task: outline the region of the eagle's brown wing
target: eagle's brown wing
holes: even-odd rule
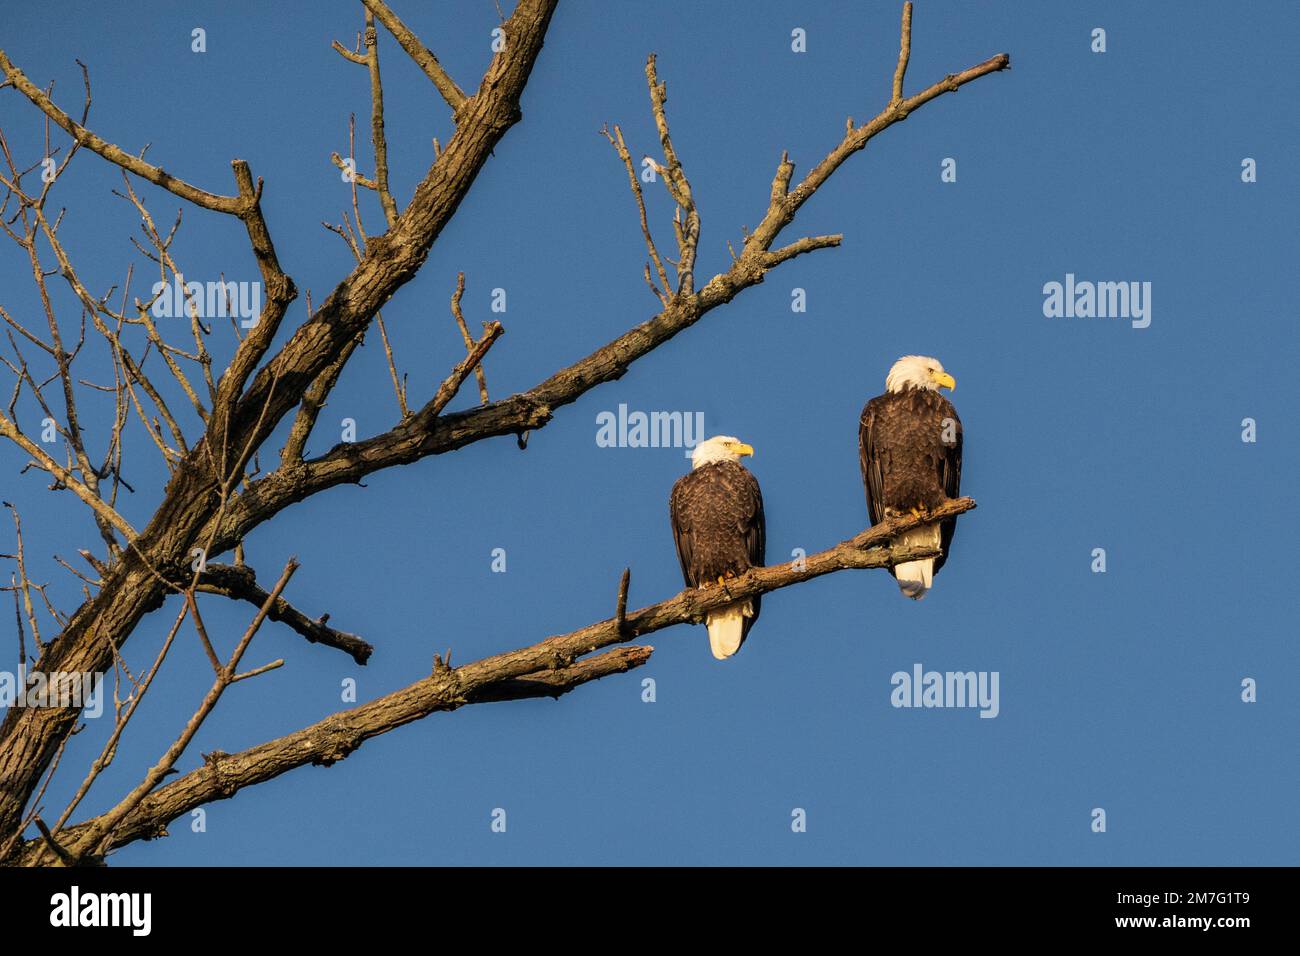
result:
[[[677,480],[670,496],[670,520],[684,581],[689,588],[715,582],[720,577],[740,574],[765,562],[765,515],[760,487],[754,475],[737,462],[726,461],[699,467]],[[761,606],[761,597],[752,598],[754,615],[746,620],[745,634],[757,619]]]

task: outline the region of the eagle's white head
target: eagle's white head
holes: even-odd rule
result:
[[[900,358],[891,368],[886,378],[886,391],[893,393],[912,388],[936,391],[941,388],[955,389],[955,379],[945,371],[941,363],[933,357],[911,355]]]
[[[708,464],[725,461],[738,461],[743,456],[751,456],[755,453],[753,447],[742,442],[734,436],[715,436],[697,444],[692,453],[692,469]]]

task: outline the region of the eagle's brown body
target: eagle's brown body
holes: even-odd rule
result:
[[[765,524],[762,496],[757,480],[744,466],[734,461],[719,461],[696,468],[676,481],[670,495],[670,517],[675,543],[685,582],[689,587],[716,585],[719,578],[741,575],[751,568],[763,565],[765,560]],[[759,616],[761,597],[750,598],[752,613],[745,616],[741,642]]]
[[[916,508],[930,510],[959,495],[962,452],[962,426],[953,405],[935,389],[907,388],[901,391],[887,392],[868,401],[862,411],[859,434],[860,462],[871,523],[881,522],[885,517]],[[955,517],[939,521],[941,555],[934,559],[933,572],[937,572],[945,562],[956,525]]]

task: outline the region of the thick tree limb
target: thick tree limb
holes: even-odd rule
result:
[[[319,619],[313,620],[281,597],[272,603],[268,616],[270,620],[286,624],[311,643],[317,643],[343,651],[351,656],[358,665],[365,665],[373,652],[372,645],[352,634],[329,627]],[[201,574],[196,590],[219,595],[261,606],[267,601],[268,593],[257,584],[255,572],[247,565],[229,565],[208,563]]]
[[[468,703],[496,702],[544,697],[556,699],[584,683],[603,677],[625,672],[648,662],[654,649],[652,646],[631,646],[617,648],[554,670],[538,672],[489,684],[478,690],[469,691],[466,698]]]
[[[623,647],[572,665],[533,675],[503,676],[494,669],[493,658],[458,668],[439,668],[429,677],[369,703],[333,715],[302,730],[236,754],[216,752],[205,755],[205,766],[185,775],[145,797],[136,810],[119,824],[108,850],[139,840],[167,836],[166,824],[178,816],[214,800],[229,798],[241,790],[307,764],[328,766],[347,757],[366,740],[437,712],[454,710],[468,703],[501,700],[506,687],[513,687],[516,693],[509,699],[559,695],[584,683],[628,670],[647,662],[653,647]],[[30,841],[20,849],[17,862],[27,865],[50,865],[44,842]],[[75,841],[98,817],[63,831],[62,838]]]
[[[789,587],[819,576],[851,568],[882,568],[936,554],[936,550],[886,545],[904,530],[975,508],[974,500],[960,497],[921,517],[907,515],[887,520],[831,548],[797,562],[755,569],[721,587],[685,591],[666,601],[531,645],[454,668],[436,665],[432,675],[398,691],[327,718],[301,730],[235,754],[209,754],[204,765],[144,797],[133,813],[120,821],[106,850],[138,840],[165,836],[168,822],[210,801],[233,797],[238,791],[307,764],[330,765],[347,757],[367,740],[435,712],[450,711],[470,703],[559,695],[579,684],[641,665],[649,658],[652,647],[622,648],[580,661],[578,657],[675,625],[701,622],[708,611],[733,601]],[[20,863],[51,863],[44,840],[30,840],[21,848]],[[82,840],[83,829],[103,827],[98,817],[61,832],[64,844]]]

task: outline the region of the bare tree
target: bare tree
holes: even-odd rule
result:
[[[654,648],[627,643],[665,627],[699,622],[710,608],[847,568],[882,568],[935,553],[895,545],[895,535],[919,523],[975,507],[964,497],[927,516],[892,519],[798,562],[754,570],[722,590],[689,591],[639,610],[627,609],[629,573],[624,570],[608,620],[458,667],[436,655],[431,672],[400,690],[239,753],[206,754],[203,765],[162,785],[227,687],[281,665],[279,660],[241,670],[243,657],[266,618],[365,664],[372,645],[292,606],[283,594],[298,563],[290,558],[269,590],[243,559],[243,537],[293,505],[339,484],[498,436],[515,436],[521,447],[563,407],[606,382],[794,257],[840,244],[840,235],[806,236],[778,243],[803,206],[850,156],[929,101],[1010,64],[1003,53],[905,97],[912,5],[904,4],[899,55],[883,109],[865,125],[847,121],[842,140],[797,182],[788,154],[780,158],[762,214],[725,271],[699,283],[695,265],[702,224],[690,182],[670,135],[666,90],[651,54],[645,72],[662,158],[651,161],[676,206],[673,257],[656,246],[630,150],[619,127],[604,131],[627,172],[648,254],[643,276],[660,305],[656,315],[524,391],[491,401],[483,361],[505,329],[494,321],[474,336],[460,311],[463,274],[451,302],[466,349],[425,403],[412,408],[379,311],[420,268],[497,144],[520,118],[520,100],[558,0],[522,0],[501,26],[505,39],[473,93],[467,93],[383,0],[364,0],[364,30],[353,48],[333,44],[343,59],[366,68],[371,94],[372,176],[356,172],[356,156],[331,158],[352,175],[352,213],[331,228],[348,244],[356,265],[273,353],[270,348],[298,292],[282,270],[261,205],[263,184],[242,160],[233,160],[234,194],[211,193],[103,139],[86,127],[92,98],[88,73],[80,119],[72,118],[1,51],[4,82],[33,105],[71,140],[53,173],[30,186],[39,163],[24,168],[0,132],[4,196],[0,225],[31,266],[44,322],[22,320],[1,309],[11,353],[0,358],[15,378],[0,432],[30,459],[22,470],[47,473],[52,491],[70,491],[88,507],[101,539],[99,555],[82,549],[85,570],[59,559],[81,582],[85,601],[70,614],[60,612],[30,575],[17,510],[11,580],[22,660],[38,671],[116,674],[114,729],[66,808],[47,816],[40,801],[81,713],[76,705],[10,709],[0,730],[0,860],[11,863],[86,863],[135,840],[158,837],[176,816],[303,765],[340,761],[370,738],[433,713],[469,704],[563,694],[582,684],[645,664]],[[162,283],[182,281],[171,248],[181,222],[158,226],[132,182],[141,178],[208,212],[237,218],[246,230],[267,296],[257,320],[239,339],[228,367],[217,373],[206,340],[212,331],[191,299],[186,343],[169,342],[150,314],[154,300],[131,295],[133,266],[120,288],[96,295],[83,283],[63,244],[51,197],[59,176],[83,148],[120,169],[122,195],[143,220],[139,252]],[[74,824],[75,808],[116,754],[118,743],[187,621],[214,669],[212,686],[166,752],[111,809]],[[455,129],[402,209],[390,189],[376,20],[428,77],[452,113]],[[401,419],[389,430],[308,458],[305,449],[322,407],[372,323],[382,336]],[[137,530],[119,514],[124,431],[132,421],[148,435],[171,475],[149,522]],[[137,626],[174,594],[182,603],[158,654],[143,673],[132,672],[120,653]],[[246,603],[256,611],[233,652],[222,660],[204,627],[201,594]],[[73,364],[91,342],[106,346],[115,377],[109,386],[76,379]],[[19,425],[19,399],[37,402],[63,448],[57,459]],[[78,409],[93,395],[112,404],[112,424],[106,435],[88,436]],[[81,305],[77,327],[56,315],[48,283],[65,282]],[[385,223],[382,233],[366,233],[359,198],[374,192]],[[472,373],[481,403],[466,411],[445,411]],[[281,422],[289,422],[287,440],[276,456],[264,443]]]

